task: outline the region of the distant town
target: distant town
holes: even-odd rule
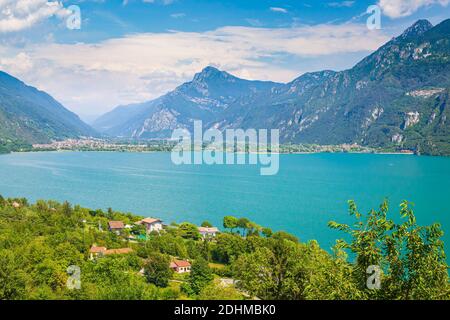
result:
[[[176,141],[170,140],[147,140],[143,141],[123,140],[116,140],[92,138],[83,138],[79,139],[69,139],[60,141],[56,141],[46,144],[33,144],[31,150],[22,150],[25,151],[98,151],[121,152],[170,152],[176,144]],[[293,154],[297,153],[301,154],[304,153],[385,153],[408,154],[414,154],[412,150],[407,150],[388,148],[373,148],[359,145],[355,143],[353,144],[323,145],[313,144],[283,144],[279,146],[279,153]],[[229,152],[233,152],[233,148],[227,148]],[[205,145],[203,149],[207,150],[209,146]]]

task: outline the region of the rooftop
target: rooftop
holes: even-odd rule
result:
[[[142,219],[142,220],[136,223],[141,224],[152,224],[157,222],[161,222],[161,220],[160,219],[152,218],[144,218],[146,219]]]
[[[109,221],[108,224],[109,224],[109,228],[112,229],[123,229],[125,226],[123,222],[121,221]]]
[[[106,247],[102,247],[92,246],[90,249],[90,253],[102,253],[106,251],[107,250]]]
[[[171,262],[170,267],[174,268],[175,267],[190,267],[191,265],[191,263],[187,261],[183,260],[179,260],[175,259]]]
[[[200,233],[215,233],[219,232],[218,228],[214,227],[199,227],[198,230]]]
[[[133,249],[129,248],[122,248],[118,249],[110,249],[105,251],[104,253],[105,255],[120,254],[127,254],[133,252]]]

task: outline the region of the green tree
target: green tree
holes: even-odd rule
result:
[[[246,235],[248,228],[249,230],[250,224],[250,220],[246,218],[239,218],[237,223],[237,227],[241,229],[243,237],[245,235]]]
[[[172,272],[169,267],[170,263],[170,259],[166,256],[162,254],[158,253],[153,253],[148,257],[144,266],[144,274],[148,282],[154,284],[159,287],[167,287],[172,276]]]
[[[201,225],[201,227],[208,227],[210,228],[214,226],[208,221],[203,221]]]
[[[213,282],[203,288],[203,289],[198,296],[197,299],[202,300],[243,300],[243,296],[233,287],[225,287],[218,284],[213,281]]]
[[[202,258],[199,258],[194,261],[192,265],[191,270],[188,281],[189,286],[193,293],[197,295],[208,285],[210,284],[213,279],[213,275],[211,269],[210,269],[206,260]]]
[[[21,269],[23,266],[20,261],[18,257],[11,252],[7,250],[0,250],[0,300],[11,300],[22,299],[25,297],[26,285],[26,279]]]
[[[2,195],[0,195],[0,208],[5,206],[6,202]]]
[[[329,223],[330,227],[343,231],[351,236],[351,241],[340,240],[337,248],[350,249],[356,256],[354,271],[354,277],[359,289],[365,293],[369,299],[434,299],[449,298],[448,276],[443,243],[440,239],[443,233],[439,224],[435,224],[426,227],[418,226],[413,211],[405,200],[400,206],[400,214],[402,222],[398,224],[387,218],[388,204],[385,200],[378,211],[372,210],[365,216],[358,212],[355,202],[349,201],[350,214],[357,219],[353,226],[333,222]],[[382,270],[380,290],[369,290],[366,285],[367,279],[367,267],[377,265]]]
[[[236,217],[232,216],[225,216],[223,220],[223,227],[226,229],[230,229],[232,233],[234,229],[238,227],[238,220]]]
[[[185,222],[184,222],[179,225],[178,230],[179,235],[183,238],[188,239],[198,240],[201,237],[199,232],[197,226],[191,223]]]
[[[235,277],[240,280],[239,286],[251,294],[262,299],[305,299],[304,289],[307,282],[307,274],[304,267],[305,259],[302,251],[296,243],[283,239],[269,239],[266,247],[257,248],[255,252],[242,255],[236,262],[234,266]]]
[[[265,237],[270,238],[273,234],[272,230],[269,228],[266,227],[262,229],[262,233]]]

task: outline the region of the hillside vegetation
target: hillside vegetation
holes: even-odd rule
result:
[[[331,254],[320,248],[316,241],[302,242],[292,235],[264,228],[246,219],[229,216],[224,218],[224,232],[206,239],[201,238],[196,226],[190,223],[172,224],[159,233],[152,233],[146,237],[142,229],[134,223],[143,217],[112,211],[93,210],[52,201],[40,201],[30,205],[26,199],[5,199],[0,196],[0,299],[249,299],[256,297],[263,299],[449,299],[449,289],[447,268],[439,224],[423,228],[417,225],[412,211],[406,202],[401,205],[402,224],[396,224],[387,217],[388,210],[386,202],[377,210],[365,215],[359,213],[354,203],[350,202],[350,212],[357,221],[351,226],[330,222],[330,226],[348,233],[347,242],[339,241]],[[380,289],[367,289],[367,268],[374,265],[380,266]],[[190,261],[192,268],[190,274],[173,274],[168,265],[174,258]],[[110,249],[131,248],[131,252],[110,250],[115,253],[90,260],[89,250],[94,245]],[[120,234],[108,231],[108,223],[112,220],[133,226]],[[79,287],[72,281],[77,269],[80,273]],[[355,259],[349,260],[345,252],[350,253]],[[203,226],[211,226],[205,221]]]

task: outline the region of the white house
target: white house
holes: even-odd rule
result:
[[[190,262],[183,260],[179,260],[175,259],[170,263],[170,267],[174,272],[179,273],[187,273],[191,272],[191,266]]]
[[[199,227],[198,230],[200,234],[201,234],[203,238],[207,238],[207,237],[211,238],[216,237],[217,233],[219,232],[218,228],[214,227]]]
[[[146,228],[146,232],[149,233],[153,232],[154,231],[159,232],[163,229],[163,225],[161,220],[160,219],[150,218],[146,218],[142,220],[137,222],[136,224],[144,225]]]

